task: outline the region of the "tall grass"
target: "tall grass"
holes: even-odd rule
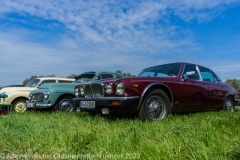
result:
[[[205,159],[213,160],[226,159],[240,159],[240,137],[239,135],[240,127],[239,123],[240,119],[240,111],[230,114],[224,111],[200,113],[180,115],[171,115],[162,121],[150,122],[143,122],[137,119],[121,118],[112,118],[95,115],[94,116],[84,112],[68,113],[56,112],[52,113],[37,111],[30,111],[20,114],[15,112],[12,115],[0,116],[0,131],[1,135],[0,142],[0,159],[15,158],[51,159],[66,159],[70,158],[75,159],[152,159]]]

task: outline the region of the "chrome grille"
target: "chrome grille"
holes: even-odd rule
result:
[[[89,85],[86,85],[84,89],[85,98],[86,97],[102,97],[104,96],[104,92],[103,87],[101,84],[93,84]]]
[[[32,94],[31,101],[37,101],[42,102],[44,100],[44,96],[43,93],[39,93],[35,94]]]

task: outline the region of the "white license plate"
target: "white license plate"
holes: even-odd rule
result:
[[[80,105],[79,103],[80,108],[93,109],[95,108],[95,101],[80,101]]]
[[[28,107],[26,108],[33,108],[35,105],[35,103],[31,103],[30,101],[30,103],[28,102],[26,106]]]

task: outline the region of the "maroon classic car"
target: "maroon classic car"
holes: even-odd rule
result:
[[[108,79],[83,85],[79,85],[75,87],[76,98],[72,99],[74,107],[80,107],[80,110],[92,112],[99,112],[103,114],[134,114],[143,120],[159,120],[163,119],[171,113],[174,112],[189,112],[224,109],[230,112],[234,112],[236,103],[235,100],[237,93],[233,87],[223,83],[213,71],[205,67],[194,64],[180,62],[178,63],[165,64],[147,68],[141,71],[137,77],[131,78]]]

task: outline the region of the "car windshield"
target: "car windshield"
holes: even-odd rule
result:
[[[138,76],[139,77],[149,77],[147,76],[154,77],[161,77],[176,76],[178,75],[180,71],[181,65],[180,63],[176,63],[172,64],[168,64],[156,66],[149,68],[143,70]]]
[[[76,76],[74,81],[71,83],[77,83],[88,82],[92,80],[95,75],[96,74],[82,74],[77,76]]]
[[[27,87],[34,87],[38,85],[36,84],[38,84],[40,80],[38,79],[34,79],[29,82],[28,83],[26,86]]]

